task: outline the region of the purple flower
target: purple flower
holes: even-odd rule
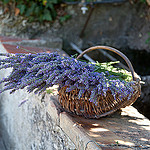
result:
[[[28,101],[28,99],[23,101],[19,104],[18,108],[19,107],[22,106],[24,103]]]
[[[21,48],[19,47],[21,46],[16,46],[17,49]]]
[[[40,93],[46,89],[46,88],[57,84],[61,87],[68,86],[66,91],[69,92],[75,89],[79,89],[78,97],[81,98],[85,91],[86,90],[91,91],[90,99],[88,100],[96,104],[98,103],[96,98],[98,94],[103,94],[105,97],[109,88],[115,100],[117,93],[121,99],[123,96],[132,95],[134,90],[131,85],[134,83],[119,80],[114,78],[114,76],[108,76],[109,72],[95,72],[95,65],[80,61],[73,58],[60,56],[56,53],[39,53],[37,54],[23,54],[9,55],[4,59],[0,59],[0,63],[1,65],[0,69],[7,68],[13,68],[11,73],[8,77],[1,80],[0,83],[6,82],[5,87],[1,92],[11,89],[13,92],[19,89],[23,89],[23,88],[27,87],[29,93],[36,90],[36,93]],[[18,45],[16,48],[20,48]]]

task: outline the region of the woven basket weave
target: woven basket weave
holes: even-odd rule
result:
[[[116,49],[106,46],[94,46],[96,47],[92,47],[86,50],[77,57],[77,59],[84,55],[84,54],[93,50],[99,49],[103,49],[111,51],[121,56],[126,62],[131,72],[134,83],[132,86],[134,90],[134,91],[130,99],[128,99],[128,96],[120,100],[118,95],[116,95],[116,100],[108,89],[107,93],[106,91],[106,96],[100,95],[97,96],[98,105],[96,105],[92,102],[89,101],[91,91],[85,91],[85,92],[79,100],[78,95],[79,91],[80,90],[76,89],[70,92],[66,92],[66,86],[61,88],[59,91],[59,101],[65,111],[78,115],[83,116],[87,118],[98,118],[106,116],[111,114],[121,108],[123,108],[130,105],[134,103],[139,96],[141,87],[140,86],[140,78],[135,73],[131,63],[127,57],[122,53]]]

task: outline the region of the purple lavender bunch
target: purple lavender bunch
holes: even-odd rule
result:
[[[96,96],[101,95],[106,96],[107,91],[110,90],[115,99],[118,93],[120,99],[128,96],[130,98],[134,90],[131,85],[134,83],[123,80],[117,79],[117,77],[110,75],[108,71],[106,70],[102,72],[97,72],[96,64],[90,64],[76,59],[71,57],[63,57],[55,53],[39,53],[35,54],[0,54],[0,56],[6,56],[2,59],[0,59],[0,70],[3,69],[12,68],[12,71],[8,77],[1,79],[0,84],[5,82],[4,87],[0,92],[1,93],[7,90],[11,90],[10,93],[12,93],[19,89],[23,89],[23,88],[27,87],[28,92],[41,93],[46,90],[46,88],[50,87],[54,85],[59,85],[60,88],[66,86],[67,86],[66,92],[69,92],[75,89],[79,89],[79,93],[78,95],[79,99],[82,97],[85,91],[91,91],[91,93],[89,101],[97,104]]]

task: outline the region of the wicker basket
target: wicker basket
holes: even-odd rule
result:
[[[134,91],[130,99],[128,101],[128,97],[124,97],[121,101],[117,95],[115,100],[109,89],[106,93],[106,97],[100,95],[97,97],[98,105],[96,105],[92,102],[88,101],[89,98],[91,93],[90,91],[86,91],[82,96],[82,98],[78,99],[78,95],[79,91],[80,90],[76,89],[70,92],[66,92],[66,88],[68,87],[62,87],[59,91],[59,101],[65,111],[78,115],[83,116],[87,118],[98,118],[103,117],[107,115],[109,115],[121,108],[123,108],[130,105],[136,101],[140,94],[140,88],[141,90],[140,84],[140,80],[139,76],[135,73],[131,63],[127,57],[122,53],[116,49],[106,46],[94,46],[96,47],[92,47],[86,50],[81,54],[77,57],[77,59],[84,55],[84,54],[93,50],[99,49],[103,49],[111,51],[118,54],[119,55],[125,60],[131,72],[134,83],[133,85]]]

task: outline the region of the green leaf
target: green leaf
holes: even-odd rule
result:
[[[49,1],[46,5],[46,9],[47,8],[53,9],[54,8],[52,3],[50,2]]]
[[[43,20],[43,15],[41,14],[38,18],[38,19],[41,23]]]
[[[52,18],[50,14],[47,14],[43,15],[43,20],[52,21]]]
[[[46,89],[46,91],[48,94],[52,94],[54,92],[52,90],[48,89]]]
[[[31,16],[29,16],[29,22],[33,22],[35,19],[35,17]]]
[[[146,0],[140,0],[140,2],[145,3],[146,3]]]
[[[58,0],[50,0],[51,2],[52,3],[57,4],[58,2]]]
[[[45,21],[43,20],[51,21],[56,18],[57,15],[54,5],[59,3],[62,1],[60,0],[44,0],[45,2],[44,6],[43,4],[43,0],[1,0],[3,4],[8,4],[6,3],[13,2],[11,3],[15,2],[17,7],[20,11],[20,14],[25,16],[29,18],[30,21],[34,20]]]
[[[3,0],[3,3],[6,4],[10,2],[10,0]]]
[[[148,44],[150,44],[150,37],[147,39],[146,39],[145,43]]]
[[[59,19],[62,24],[64,22],[71,18],[71,15],[66,15],[62,17],[59,18],[61,19]]]
[[[21,16],[25,11],[26,7],[24,4],[19,4],[21,5],[17,5],[17,8],[19,8]]]
[[[42,16],[43,20],[52,21],[52,17],[50,13],[50,10],[49,12],[46,8],[44,11],[43,18]]]
[[[34,14],[34,10],[37,4],[34,2],[32,2],[31,5],[32,6],[28,8],[25,14],[27,16],[31,16],[29,15]]]
[[[51,10],[51,14],[53,18],[55,18],[57,14],[55,9],[53,5],[51,4],[50,3],[49,7]]]
[[[39,6],[36,6],[34,11],[37,15],[38,14],[40,13],[40,9]]]

